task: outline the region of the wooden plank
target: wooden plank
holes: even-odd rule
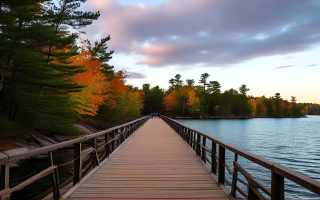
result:
[[[111,198],[116,199],[126,198],[131,199],[139,199],[158,198],[165,199],[173,198],[186,199],[195,198],[199,199],[203,198],[210,199],[229,199],[225,193],[206,169],[200,159],[194,155],[194,154],[181,137],[170,127],[160,119],[151,119],[145,124],[131,137],[126,142],[112,157],[88,178],[76,189],[69,195],[69,199]]]

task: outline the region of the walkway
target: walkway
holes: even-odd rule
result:
[[[147,123],[140,128],[131,138],[124,143],[106,163],[80,185],[69,197],[69,199],[90,199],[94,198],[123,199],[144,199],[153,198],[160,199],[164,198],[195,199],[217,199],[225,200],[229,199],[224,192],[219,186],[192,151],[184,142],[181,137],[170,128],[165,122],[160,119],[150,119]]]

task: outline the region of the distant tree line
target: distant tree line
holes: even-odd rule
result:
[[[157,86],[151,89],[149,84],[145,84],[143,87],[146,97],[145,106],[143,112],[145,114],[152,112],[159,112],[166,115],[174,117],[195,117],[226,118],[267,117],[302,117],[308,114],[320,114],[320,107],[318,104],[296,103],[296,97],[292,96],[290,101],[283,99],[279,93],[275,93],[275,95],[267,99],[265,96],[259,97],[248,96],[247,93],[250,89],[244,84],[237,89],[229,89],[222,92],[220,83],[217,81],[209,81],[210,74],[206,73],[201,74],[198,84],[197,86],[195,79],[188,79],[184,82],[179,73],[169,80],[170,85],[167,90],[161,89]]]

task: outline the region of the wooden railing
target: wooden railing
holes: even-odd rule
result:
[[[87,174],[93,169],[99,166],[100,162],[108,158],[111,153],[134,132],[150,118],[147,116],[116,127],[92,134],[88,135],[64,142],[27,151],[27,152],[19,154],[8,154],[0,153],[1,176],[0,189],[0,199],[10,199],[10,194],[17,191],[46,176],[51,175],[52,181],[52,188],[35,198],[36,199],[42,199],[52,193],[54,200],[60,199],[61,195],[60,190],[71,182],[75,185]],[[10,176],[9,164],[19,160],[27,159],[32,156],[38,155],[44,153],[48,154],[49,162],[49,167],[24,181],[11,189],[9,186]],[[65,163],[59,165],[55,165],[52,158],[54,151],[73,144],[74,152],[73,159]],[[72,166],[73,164],[73,176],[61,184],[59,182],[59,178],[58,169],[63,167]],[[92,147],[83,151],[82,147],[82,143],[86,143],[91,142]],[[102,144],[97,145],[97,138],[101,139],[102,136]]]
[[[252,200],[261,199],[268,199],[264,196],[269,196],[273,200],[283,200],[285,196],[285,190],[284,179],[288,179],[316,194],[320,195],[320,182],[304,175],[289,169],[279,164],[274,163],[256,155],[250,153],[228,144],[206,134],[185,125],[163,115],[162,119],[176,131],[194,150],[199,157],[206,163],[210,164],[212,173],[217,175],[219,184],[226,184],[231,186],[231,194],[235,199],[237,190],[244,198]],[[271,171],[271,192],[252,177],[238,162],[238,155],[257,164]],[[225,151],[226,149],[234,153],[233,170],[226,164],[226,160]],[[240,189],[237,185],[238,181],[247,186],[247,193]],[[232,176],[231,184],[225,177],[225,168]],[[238,171],[245,177],[246,181],[238,178]],[[211,149],[207,146],[207,142],[211,141]],[[217,146],[219,151],[217,156]],[[261,191],[265,194],[263,195],[260,191]]]

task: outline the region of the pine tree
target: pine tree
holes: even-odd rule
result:
[[[72,77],[78,73],[85,71],[83,66],[70,65],[71,59],[70,58],[78,54],[78,49],[76,44],[77,34],[70,32],[89,25],[99,17],[99,13],[76,11],[82,1],[78,0],[60,0],[56,6],[52,1],[32,0],[14,0],[1,3],[1,31],[0,42],[1,70],[6,69],[10,70],[6,75],[3,82],[4,87],[1,91],[0,110],[2,107],[1,115],[12,121],[24,124],[31,127],[37,126],[42,130],[58,131],[61,133],[70,133],[75,132],[73,125],[76,119],[73,107],[75,104],[70,99],[70,93],[80,91],[85,86],[72,82]]]

